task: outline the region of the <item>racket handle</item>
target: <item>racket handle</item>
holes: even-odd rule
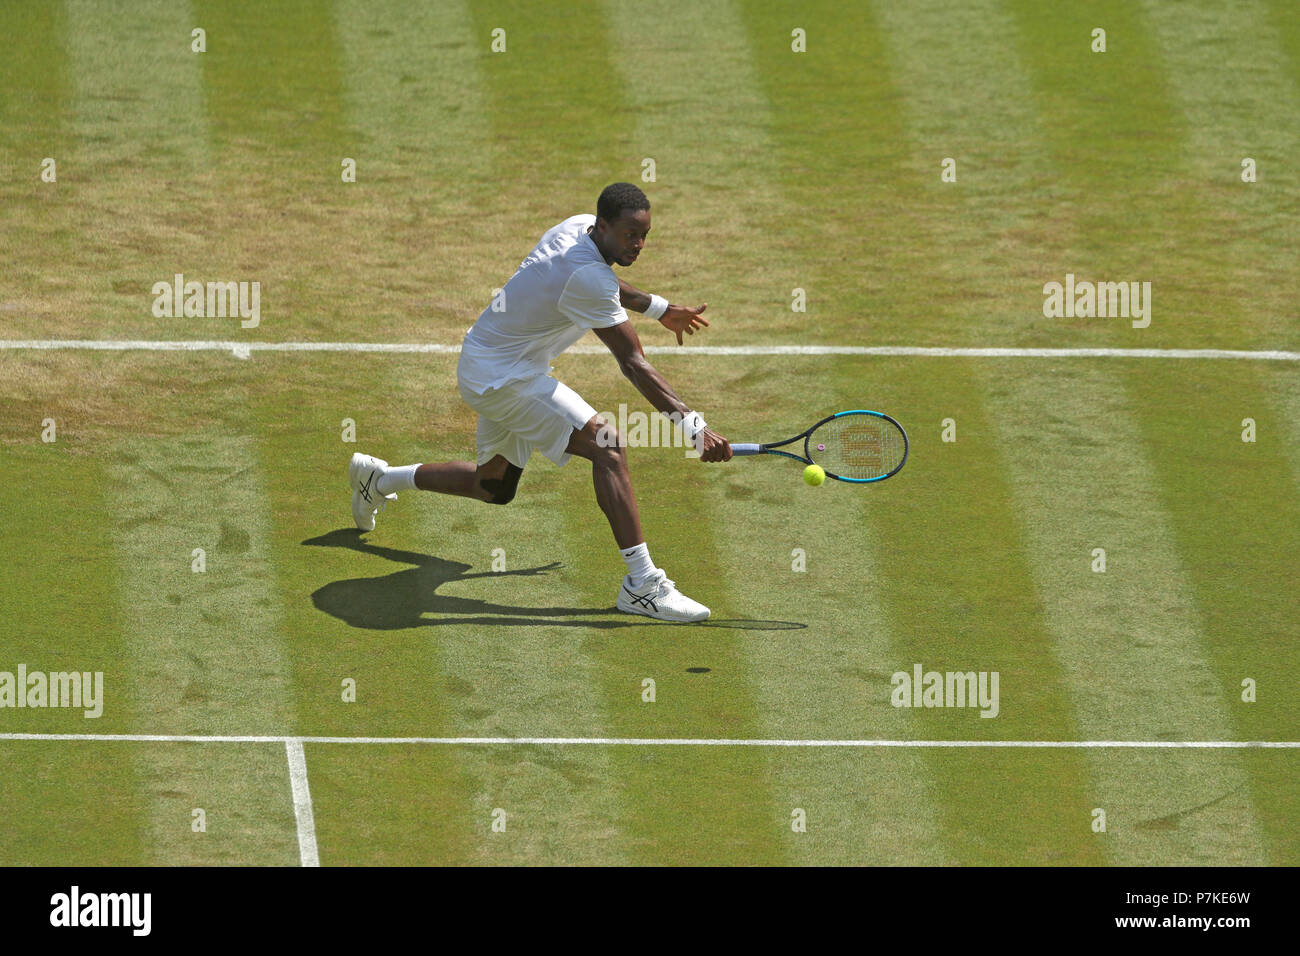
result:
[[[731,446],[733,456],[744,456],[757,455],[762,453],[762,448],[760,444],[752,443],[733,443]]]

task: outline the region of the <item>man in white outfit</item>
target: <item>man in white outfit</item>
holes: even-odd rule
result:
[[[548,230],[494,301],[466,334],[458,366],[458,388],[465,401],[477,411],[477,464],[464,461],[393,466],[369,455],[354,454],[349,469],[353,514],[360,530],[373,530],[377,510],[400,490],[417,489],[464,496],[503,506],[513,500],[520,477],[533,449],[562,467],[573,454],[592,461],[596,499],[608,519],[627,568],[617,599],[618,610],[674,622],[707,620],[710,609],[684,596],[652,561],[644,540],[621,437],[579,394],[549,375],[551,361],[591,329],[608,346],[624,374],[654,407],[680,427],[706,463],[730,460],[731,446],[679,399],[663,377],[647,360],[624,307],[660,320],[682,343],[682,335],[709,324],[700,316],[706,307],[684,308],[638,290],[614,276],[612,264],[628,267],[638,258],[651,226],[650,205],[643,191],[631,183],[614,183],[600,193],[596,215],[574,216]]]

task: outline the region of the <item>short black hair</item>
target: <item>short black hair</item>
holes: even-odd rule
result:
[[[610,224],[617,220],[624,210],[650,210],[649,200],[641,189],[632,183],[618,182],[605,187],[598,199],[596,215]]]

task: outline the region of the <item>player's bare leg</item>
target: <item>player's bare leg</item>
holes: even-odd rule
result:
[[[414,484],[417,489],[472,498],[486,502],[505,503],[501,499],[506,497],[509,473],[522,471],[510,463],[504,456],[498,455],[480,466],[467,461],[420,464],[414,473]],[[512,499],[514,489],[510,486],[507,493]],[[513,481],[517,485],[517,474]]]
[[[352,493],[353,514],[359,529],[363,531],[373,530],[377,513],[387,501],[395,500],[398,490],[417,489],[467,497],[494,504],[508,504],[514,497],[522,470],[498,454],[482,465],[461,461],[419,464],[393,467],[383,460],[359,453],[354,455],[349,467],[349,483]]]
[[[616,542],[621,549],[630,549],[644,542],[637,505],[633,491],[624,450],[613,430],[607,428],[605,433],[609,441],[602,442],[598,437],[607,423],[599,416],[595,416],[581,429],[574,429],[566,452],[590,460],[593,466],[593,480],[597,501],[610,523]]]
[[[567,452],[590,460],[593,466],[593,482],[598,503],[608,520],[628,569],[617,599],[618,610],[675,622],[701,621],[709,617],[709,609],[680,593],[664,572],[653,564],[643,537],[624,447],[617,433],[598,414],[588,421],[583,428],[573,430]]]

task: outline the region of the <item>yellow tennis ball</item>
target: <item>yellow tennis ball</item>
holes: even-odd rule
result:
[[[806,483],[811,486],[819,486],[825,482],[825,472],[823,468],[815,464],[810,464],[804,469],[803,478]]]

